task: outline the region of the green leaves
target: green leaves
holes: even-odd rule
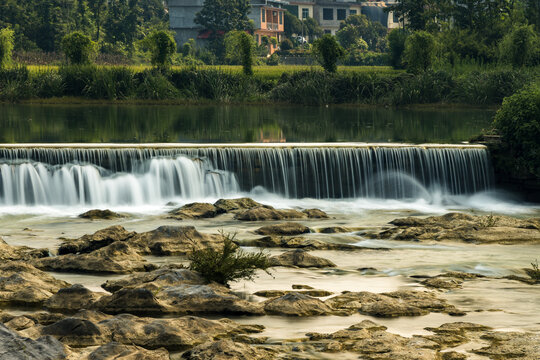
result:
[[[344,57],[345,53],[344,49],[339,45],[334,36],[327,34],[321,38],[315,41],[313,48],[313,52],[319,62],[327,72],[334,73],[337,71],[337,64],[338,60]]]

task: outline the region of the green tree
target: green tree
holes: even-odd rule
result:
[[[249,30],[253,28],[253,24],[248,17],[251,7],[250,0],[205,0],[201,11],[196,14],[194,22],[200,25],[204,28],[211,31],[215,34],[221,31],[226,32],[234,30]]]
[[[97,44],[91,40],[88,36],[80,32],[74,32],[63,37],[61,44],[61,48],[70,64],[86,64],[91,63],[92,58],[95,54]]]
[[[225,37],[226,57],[227,62],[231,64],[241,64],[243,67],[243,72],[247,75],[252,75],[253,73],[252,67],[254,62],[256,44],[252,36],[244,31],[238,30],[230,31]]]
[[[0,69],[4,68],[11,63],[12,52],[14,45],[14,31],[8,28],[4,28],[0,30]]]
[[[499,46],[499,57],[502,62],[508,63],[516,67],[521,67],[526,65],[530,62],[533,55],[533,51],[538,47],[538,39],[536,34],[533,29],[532,25],[521,25],[515,27],[511,32],[504,36]]]
[[[385,11],[394,13],[400,20],[400,22],[404,23],[406,28],[414,31],[423,30],[435,30],[439,28],[443,22],[447,21],[452,17],[454,7],[453,0],[398,0],[397,3],[386,8]]]
[[[341,45],[337,42],[335,37],[329,34],[327,34],[314,42],[313,50],[314,54],[319,62],[327,72],[334,73],[337,71],[337,61],[344,57],[345,52]]]
[[[312,42],[317,38],[318,38],[322,36],[324,32],[317,21],[315,19],[311,18],[306,18],[308,19],[303,20],[303,25],[305,29],[305,34],[309,36],[309,41]]]
[[[254,61],[254,46],[255,44],[252,36],[244,32],[240,33],[240,45],[239,49],[241,52],[242,65],[244,74],[249,76],[253,75],[253,69],[252,69]]]
[[[172,62],[172,57],[175,53],[177,49],[176,43],[173,36],[169,32],[162,30],[158,31],[154,31],[143,40],[143,46],[149,50],[151,54],[151,61],[152,65],[162,68],[169,66]]]
[[[103,20],[107,10],[107,0],[94,0],[89,2],[89,6],[93,16],[93,20],[95,27],[96,31],[95,40],[99,43],[101,35],[102,27]]]
[[[139,37],[139,29],[140,17],[142,10],[139,5],[139,0],[109,0],[106,20],[103,27],[105,31],[105,40],[109,43],[115,46],[125,45],[129,52],[133,52],[134,43]]]
[[[427,32],[423,31],[417,31],[408,37],[405,43],[404,59],[406,64],[407,71],[414,73],[420,73],[432,67],[435,55],[435,48],[436,44],[434,36]]]
[[[395,68],[403,68],[403,54],[405,50],[405,45],[407,37],[407,32],[402,29],[393,29],[388,35],[388,46],[390,55],[390,59],[391,65]]]
[[[93,15],[90,10],[88,2],[85,0],[76,0],[74,9],[73,18],[73,26],[75,30],[80,31],[86,34],[93,34],[95,30],[93,19],[92,20]]]
[[[286,10],[284,14],[284,34],[287,38],[291,38],[294,34],[301,35],[303,31],[302,26],[303,26],[302,21],[288,11]]]
[[[368,45],[370,51],[385,51],[385,38],[387,34],[386,28],[379,21],[372,22],[364,15],[353,15],[348,17],[345,21],[340,24],[340,29],[336,35],[341,45],[348,49],[350,48],[354,48],[357,42],[357,39],[362,38]]]

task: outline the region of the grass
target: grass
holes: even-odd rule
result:
[[[529,277],[533,280],[537,282],[540,282],[540,270],[538,260],[535,260],[537,261],[531,263],[531,268],[529,269],[530,268],[525,269],[526,272]]]

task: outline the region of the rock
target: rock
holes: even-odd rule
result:
[[[49,336],[41,337],[36,340],[34,340],[19,335],[14,331],[1,324],[0,325],[0,358],[7,360],[56,360],[65,359],[66,355],[66,351],[63,345],[57,340]]]
[[[254,295],[262,297],[269,298],[279,297],[292,292],[296,292],[310,296],[315,297],[324,297],[332,295],[334,293],[324,290],[309,289],[311,290],[288,291],[280,290],[263,290],[255,292]]]
[[[74,285],[61,289],[44,303],[45,308],[52,311],[75,312],[84,309],[89,309],[90,305],[106,294],[102,293],[96,293],[79,284]]]
[[[104,345],[114,341],[120,344],[142,346],[147,349],[155,349],[164,348],[170,351],[183,350],[214,339],[240,334],[261,332],[264,327],[256,325],[241,325],[227,319],[219,320],[211,320],[190,316],[164,319],[142,318],[127,314],[122,314],[114,317],[110,317],[97,322],[76,317],[67,318],[56,323],[42,328],[40,334],[48,334],[55,337],[65,344],[74,347],[80,347]]]
[[[391,222],[395,227],[381,232],[375,237],[382,238],[392,238],[398,240],[424,240],[447,241],[462,241],[474,243],[495,243],[504,244],[527,243],[540,243],[540,219],[534,218],[524,220],[505,216],[475,216],[458,213],[450,213],[442,216],[434,216],[426,218],[416,218],[412,217],[396,219]]]
[[[419,316],[428,314],[430,312],[443,312],[455,315],[457,314],[461,315],[462,313],[444,300],[438,299],[433,293],[408,290],[403,290],[390,293],[378,294],[367,292],[351,292],[342,294],[326,300],[326,304],[335,309],[349,311],[358,311],[365,314],[380,317]]]
[[[168,217],[180,220],[187,219],[193,219],[212,218],[216,216],[220,213],[217,208],[213,205],[208,203],[190,203],[169,212],[170,216]]]
[[[264,303],[264,310],[269,314],[293,316],[305,316],[328,315],[336,313],[332,308],[320,300],[297,292],[291,292],[280,297],[269,300]]]
[[[485,278],[485,276],[480,274],[469,273],[463,272],[447,272],[442,274],[438,275],[438,277],[447,277],[459,279],[463,280],[467,280],[479,278]]]
[[[224,242],[224,236],[216,234],[204,234],[199,232],[192,226],[161,226],[156,229],[148,232],[138,234],[129,240],[130,244],[141,254],[147,255],[164,256],[171,256],[186,255],[191,253],[195,250],[207,248],[222,249]]]
[[[435,277],[431,278],[429,278],[421,282],[421,284],[425,286],[430,288],[443,289],[450,289],[461,288],[462,286],[463,281],[458,279]]]
[[[451,323],[446,323],[436,328],[428,327],[424,329],[439,334],[448,333],[452,333],[463,334],[467,332],[479,332],[489,330],[492,328],[482,325],[473,323],[465,322],[455,322]]]
[[[308,216],[301,212],[294,210],[281,210],[275,209],[270,206],[261,206],[247,210],[238,212],[235,217],[235,219],[245,221],[264,221],[273,220],[296,219],[300,219],[305,218]]]
[[[3,323],[7,326],[14,330],[19,331],[26,329],[38,324],[41,325],[48,325],[52,323],[56,322],[64,318],[64,315],[57,313],[51,313],[43,311],[32,313],[27,313],[23,315],[15,315],[8,313],[4,313],[0,312],[0,323]]]
[[[111,342],[107,344],[97,347],[92,347],[81,350],[81,352],[73,354],[66,360],[99,360],[104,359],[111,360],[115,359],[136,360],[169,360],[170,358],[169,352],[165,349],[148,350],[138,346],[126,345],[115,342]]]
[[[317,219],[328,219],[329,217],[325,212],[319,209],[306,209],[302,211],[302,212],[307,215],[308,218]]]
[[[460,353],[453,351],[449,351],[447,352],[443,352],[442,355],[442,360],[464,360],[468,359],[467,355],[462,353]]]
[[[78,239],[66,240],[60,246],[58,250],[59,255],[82,253],[88,253],[99,249],[109,245],[117,241],[125,241],[135,235],[135,232],[128,232],[124,227],[116,225],[118,226],[113,226],[99,230],[93,234],[88,235],[84,235]]]
[[[0,237],[0,261],[5,261],[28,260],[38,258],[49,257],[49,249],[37,249],[24,246],[12,246],[8,244]]]
[[[110,314],[127,313],[146,315],[179,314],[210,314],[214,313],[225,314],[236,314],[259,315],[264,313],[260,304],[249,302],[240,298],[229,289],[223,286],[216,284],[201,285],[183,284],[172,286],[161,286],[149,283],[138,288],[124,288],[109,296],[105,296],[92,305],[96,309]]]
[[[293,237],[271,236],[266,236],[262,238],[241,242],[241,245],[245,246],[249,246],[273,248],[297,248],[309,250],[362,250],[362,248],[354,245],[338,243],[330,243],[315,239],[307,239],[303,237]]]
[[[263,235],[280,235],[291,236],[304,234],[310,232],[309,228],[301,224],[292,222],[286,222],[286,223],[264,226],[254,231],[258,234]]]
[[[130,273],[136,271],[148,271],[156,268],[156,266],[149,263],[124,241],[117,241],[107,246],[89,253],[60,255],[56,257],[40,259],[33,261],[34,266],[47,271],[76,272],[111,273],[123,274],[124,273]]]
[[[119,279],[106,281],[101,287],[110,292],[115,292],[123,288],[131,288],[140,286],[146,284],[152,283],[153,286],[159,287],[186,284],[204,284],[205,280],[197,273],[191,270],[183,268],[174,268],[167,266],[165,266],[150,272],[144,273],[138,273]]]
[[[490,345],[479,349],[473,350],[474,353],[486,356],[492,359],[509,359],[532,360],[537,360],[540,353],[540,334],[536,333],[501,332],[500,332],[491,332],[481,337],[482,339],[490,341]]]
[[[246,344],[235,342],[228,339],[213,342],[209,342],[198,346],[188,351],[182,355],[182,359],[193,360],[272,360],[276,358],[277,353],[275,349],[252,346]]]
[[[292,289],[304,289],[309,290],[314,289],[314,288],[308,285],[297,284],[293,284],[292,287]]]
[[[327,267],[337,267],[334,263],[326,259],[319,257],[314,256],[305,251],[301,249],[295,249],[297,250],[288,251],[278,256],[270,257],[269,261],[272,266],[297,267],[305,268],[310,267],[322,268]]]
[[[59,280],[44,272],[37,269],[28,263],[16,262],[0,263],[0,305],[15,305],[36,306],[40,305],[58,291],[63,288],[69,286],[67,282]]]
[[[331,227],[326,227],[318,229],[317,228],[317,232],[322,233],[330,234],[341,233],[346,233],[351,232],[351,229],[343,227],[337,226],[333,226]]]
[[[540,284],[540,280],[532,279],[534,278],[520,276],[516,275],[510,275],[503,277],[506,279],[518,281],[525,283],[529,285],[533,285]]]
[[[251,199],[246,197],[247,198],[225,199],[220,199],[213,205],[219,210],[217,211],[221,213],[236,212],[240,210],[247,210],[262,206],[263,205]]]
[[[95,210],[90,210],[84,213],[79,215],[79,218],[81,218],[93,220],[111,220],[120,218],[124,218],[125,216],[107,209],[106,210],[94,209]]]

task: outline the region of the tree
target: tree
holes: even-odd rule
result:
[[[139,5],[139,0],[109,0],[106,21],[103,26],[105,31],[105,40],[109,43],[115,46],[125,45],[130,53],[133,51],[133,47],[135,40],[139,38],[139,30],[140,16],[142,11]]]
[[[402,29],[393,29],[388,35],[388,46],[390,54],[390,59],[391,65],[395,68],[402,68],[403,64],[403,54],[405,50],[405,45],[407,37],[406,31]]]
[[[387,30],[381,23],[376,21],[374,22],[370,21],[365,15],[353,15],[348,17],[345,21],[340,24],[340,29],[336,35],[341,45],[347,48],[353,48],[357,42],[357,39],[362,38],[368,45],[371,51],[385,51],[385,38],[387,34]]]
[[[90,9],[93,15],[93,19],[96,29],[96,33],[95,38],[98,43],[100,42],[101,28],[102,24],[104,15],[106,12],[107,0],[94,0],[89,3]]]
[[[248,15],[251,9],[250,0],[205,0],[201,11],[196,14],[194,22],[200,25],[204,28],[212,31],[214,35],[221,31],[224,32],[228,32],[234,30],[249,30],[253,28],[253,23],[249,20]]]
[[[241,52],[242,63],[243,69],[244,74],[249,76],[253,75],[253,70],[252,68],[254,60],[254,41],[252,36],[244,32],[240,33],[240,45],[239,49]]]
[[[329,34],[325,34],[323,37],[315,41],[314,44],[313,51],[316,57],[319,62],[327,72],[334,73],[337,71],[337,64],[338,60],[342,58],[345,54],[344,50],[339,44],[336,40],[335,37]]]
[[[281,41],[280,46],[280,50],[284,51],[288,51],[293,49],[293,44],[290,39],[285,39]]]
[[[80,32],[74,32],[67,35],[62,39],[61,45],[62,49],[69,63],[78,65],[81,64],[86,64],[90,63],[92,58],[95,53],[97,46],[98,45],[88,37]]]
[[[303,25],[305,28],[305,34],[307,34],[309,38],[310,42],[322,36],[324,32],[317,21],[315,19],[311,18],[306,18],[308,19],[303,20]]]
[[[527,65],[530,61],[533,55],[533,51],[538,44],[538,40],[536,34],[533,29],[532,25],[521,25],[516,27],[508,34],[504,36],[499,46],[499,57],[502,62],[508,63],[516,67],[521,67]]]
[[[0,70],[10,64],[12,55],[12,51],[14,46],[14,31],[8,28],[4,28],[0,30]]]
[[[414,73],[419,73],[428,69],[431,67],[434,59],[435,51],[435,45],[436,45],[434,36],[427,32],[423,31],[417,31],[408,37],[405,43],[404,59],[406,64],[407,71]]]
[[[243,68],[244,74],[249,75],[253,74],[252,68],[254,61],[255,51],[256,45],[253,37],[244,31],[235,30],[228,33],[225,37],[226,59],[229,63],[236,64],[242,64]]]
[[[177,48],[176,43],[173,36],[169,32],[162,30],[158,31],[153,32],[143,40],[143,46],[150,50],[151,56],[151,61],[152,65],[162,68],[169,66],[171,63],[172,56],[175,54]]]
[[[450,18],[452,14],[453,5],[452,4],[452,0],[398,0],[397,3],[386,8],[385,11],[392,12],[397,15],[401,22],[405,23],[406,28],[414,31],[423,30],[433,30],[439,28],[439,23]]]
[[[284,14],[284,35],[288,38],[292,38],[293,34],[300,35],[302,34],[302,27],[303,25],[301,21],[295,16],[288,11],[286,10]]]

